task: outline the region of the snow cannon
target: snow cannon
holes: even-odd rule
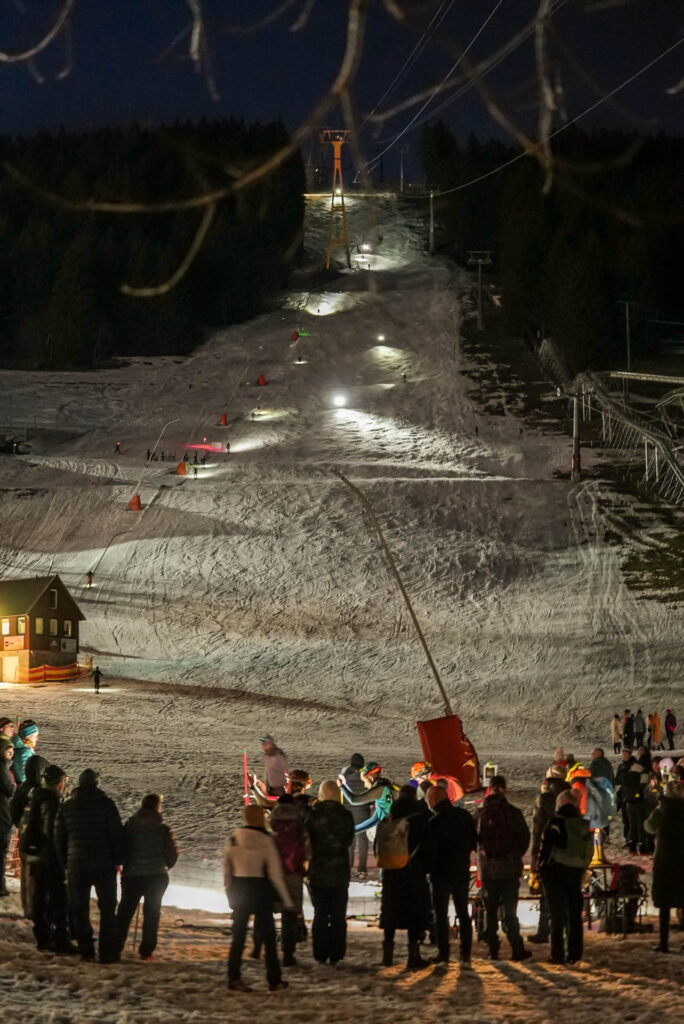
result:
[[[141,511],[141,502],[140,495],[134,494],[128,503],[128,509],[132,511]]]
[[[481,789],[480,769],[477,754],[472,744],[464,733],[459,715],[449,714],[442,717],[416,723],[421,746],[426,760],[430,763],[433,775],[453,776],[461,785],[465,793],[470,793]]]
[[[223,426],[227,426],[227,415],[224,411],[224,413],[222,413],[218,425]]]

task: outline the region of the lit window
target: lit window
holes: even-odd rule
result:
[[[3,618],[1,626],[3,636],[6,636],[10,634],[10,622],[9,618]]]
[[[26,616],[17,616],[17,635],[26,635]]]
[[[58,636],[58,620],[55,618],[49,618],[49,632],[51,636]]]
[[[35,617],[35,631],[36,635],[43,635],[44,631],[44,621],[43,617]]]
[[[58,608],[58,592],[56,588],[50,588],[50,608],[54,610]]]
[[[72,637],[72,620],[63,620],[63,636],[68,637]]]

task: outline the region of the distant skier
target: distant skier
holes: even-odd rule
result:
[[[115,442],[114,454],[118,454],[120,453],[121,445],[119,441]]]
[[[195,451],[193,461],[194,465],[196,465],[198,461],[198,455],[197,451]]]
[[[189,459],[189,451],[187,450],[186,449],[183,457],[183,461],[187,462]]]
[[[94,687],[94,692],[99,695],[101,679],[103,674],[97,665],[94,670],[91,674],[93,679]]]
[[[198,471],[196,463],[194,466],[193,464],[193,478],[197,480]]]
[[[87,572],[87,581],[86,585],[89,590],[92,587],[93,583],[93,572],[92,570]]]
[[[402,382],[406,383],[407,381],[407,376],[406,372],[402,372]]]
[[[256,382],[257,386],[265,386],[267,385],[267,381],[265,375],[266,374],[261,373]]]
[[[160,461],[164,462],[165,460],[165,453],[163,449],[161,452],[160,459]]]
[[[208,456],[208,452],[207,454],[206,451],[201,460],[201,463],[203,466],[206,465],[207,460]]]
[[[151,456],[151,452],[149,448],[147,450],[146,457],[146,461],[149,463]]]

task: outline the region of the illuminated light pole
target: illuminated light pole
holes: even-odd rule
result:
[[[140,510],[141,506],[139,493],[144,475],[149,467],[149,462],[152,458],[167,427],[180,420],[178,417],[166,423],[162,428],[150,455],[150,459],[144,466],[136,486],[135,492],[129,503],[129,508],[134,511]]]

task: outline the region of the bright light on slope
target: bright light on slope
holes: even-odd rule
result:
[[[347,399],[345,395],[339,393],[334,395],[332,400],[334,407],[341,408],[346,406]]]

